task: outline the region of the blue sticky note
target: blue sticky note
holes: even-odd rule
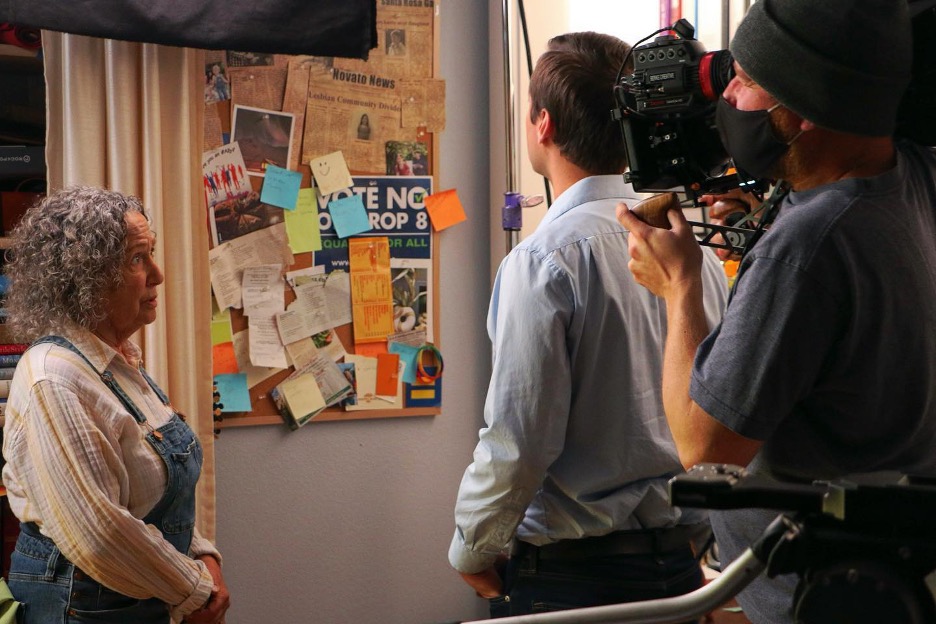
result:
[[[214,376],[214,381],[218,389],[220,396],[219,402],[223,405],[221,412],[242,412],[251,411],[252,408],[247,383],[247,376],[244,372],[234,374],[221,374]]]
[[[388,352],[399,354],[401,362],[405,363],[404,373],[402,379],[403,383],[414,384],[416,381],[416,370],[417,372],[416,359],[419,351],[418,347],[392,341],[388,343]]]
[[[265,170],[265,175],[261,191],[260,201],[267,204],[294,211],[298,198],[302,176],[300,172],[288,170],[268,163]]]
[[[336,233],[340,239],[371,230],[365,207],[361,195],[354,194],[349,196],[329,202],[328,209],[335,227]]]

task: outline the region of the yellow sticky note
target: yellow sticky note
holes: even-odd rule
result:
[[[461,203],[456,193],[455,188],[435,193],[426,197],[425,200],[426,209],[435,230],[440,231],[466,220],[467,218]]]
[[[309,164],[311,172],[322,195],[329,195],[339,190],[351,187],[353,183],[346,161],[341,151],[338,151],[311,159]]]
[[[322,250],[316,194],[314,188],[301,188],[299,192],[295,210],[284,210],[285,225],[290,247],[294,254]]]

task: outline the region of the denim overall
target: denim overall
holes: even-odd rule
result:
[[[22,603],[20,624],[77,624],[82,623],[169,624],[169,609],[167,604],[156,598],[140,600],[120,594],[103,586],[68,561],[51,540],[41,534],[34,523],[23,523],[12,557],[8,584],[15,598]],[[165,494],[142,521],[157,527],[165,538],[182,554],[187,554],[192,540],[195,515],[195,487],[201,471],[202,450],[197,438],[176,411],[168,423],[146,435],[147,440],[166,465],[168,478]],[[110,371],[105,371],[99,376],[140,424],[146,423],[145,416],[120,387]],[[37,340],[34,344],[50,342],[70,349],[90,363],[76,347],[60,336],[49,336]],[[168,398],[140,366],[140,372],[165,405],[169,405]]]

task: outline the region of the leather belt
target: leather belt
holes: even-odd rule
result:
[[[709,537],[711,530],[708,524],[702,523],[690,525],[679,525],[669,528],[629,531],[620,531],[601,536],[564,540],[537,547],[524,542],[523,546],[532,549],[541,560],[578,560],[613,555],[624,555],[657,554],[675,551],[695,544],[701,546]]]

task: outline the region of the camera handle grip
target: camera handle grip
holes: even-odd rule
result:
[[[646,223],[654,227],[665,229],[670,229],[670,225],[667,216],[667,212],[671,209],[680,209],[681,205],[675,192],[667,192],[652,196],[637,203],[631,210],[636,216]]]

